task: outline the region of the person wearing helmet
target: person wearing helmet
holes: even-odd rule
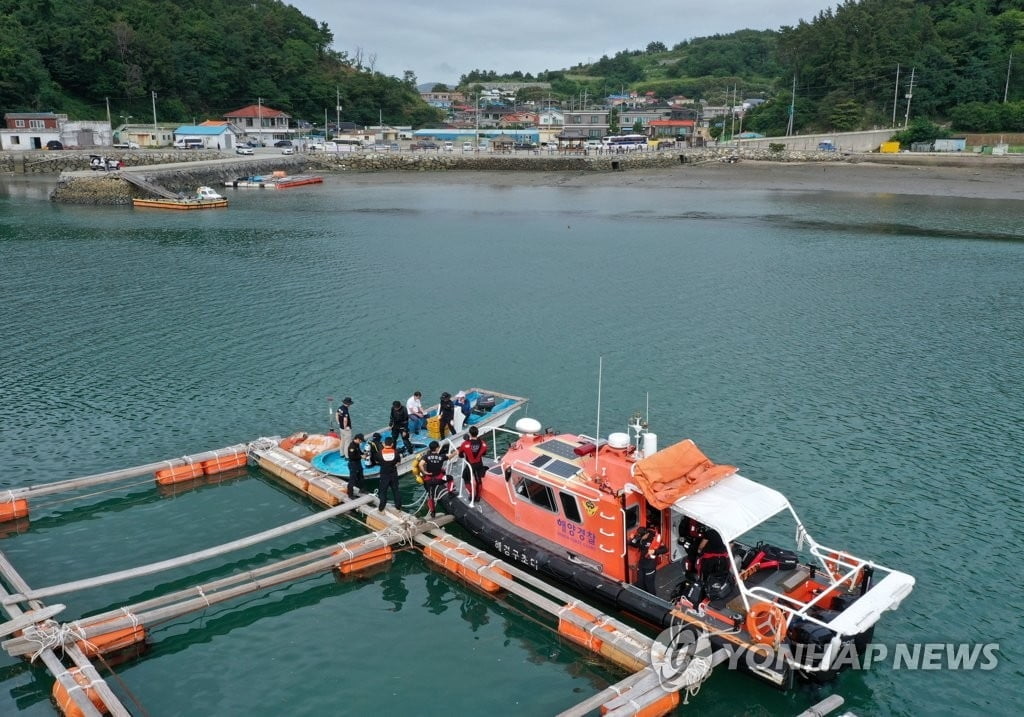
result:
[[[453,436],[456,432],[454,424],[454,414],[455,408],[450,393],[444,391],[441,395],[438,414],[440,421],[440,439],[446,437],[446,429],[450,431]]]

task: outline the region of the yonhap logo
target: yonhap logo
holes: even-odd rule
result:
[[[677,691],[683,689],[695,691],[711,672],[712,666],[712,647],[708,631],[681,625],[672,625],[658,635],[651,648],[651,664],[658,678],[661,687],[667,691]]]

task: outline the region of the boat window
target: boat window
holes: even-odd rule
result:
[[[541,483],[531,480],[528,478],[524,478],[521,484],[517,487],[517,491],[528,499],[533,503],[552,512],[557,512],[553,494],[551,488]]]
[[[582,518],[580,513],[576,496],[572,494],[564,492],[560,492],[560,496],[563,512],[566,518],[578,524],[582,524]]]
[[[626,525],[625,525],[627,532],[637,527],[639,523],[639,505],[634,505],[625,508]]]

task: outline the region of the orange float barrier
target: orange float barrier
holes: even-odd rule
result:
[[[52,696],[61,712],[67,717],[83,717],[84,713],[72,699],[67,688],[58,680],[52,688]],[[89,679],[81,671],[81,667],[68,669],[68,674],[72,676],[76,683],[81,686],[90,702],[103,714],[108,714],[109,711],[96,690],[92,687]]]
[[[28,503],[26,499],[15,499],[0,503],[0,522],[5,522],[19,519],[28,516],[29,512]]]
[[[480,567],[489,567],[492,559],[481,560],[476,554],[453,545],[442,539],[438,539],[423,549],[424,556],[441,567],[472,585],[476,586],[489,593],[498,593],[502,588],[499,584],[483,576],[476,570]],[[454,558],[449,554],[453,551],[460,556],[465,556],[470,559],[468,564]],[[490,568],[511,580],[511,576],[497,568]]]
[[[205,475],[212,475],[223,472],[246,465],[248,459],[247,454],[243,452],[219,457],[207,460],[202,463],[202,470]]]
[[[203,465],[199,463],[192,463],[172,468],[159,470],[155,473],[155,477],[158,484],[163,485],[168,485],[193,479],[204,476]]]
[[[81,649],[84,654],[91,658],[100,655],[105,655],[140,643],[144,643],[146,639],[146,628],[140,624],[99,634],[76,642],[77,646]],[[97,623],[94,627],[104,623]]]
[[[558,632],[574,642],[595,652],[600,653],[604,643],[595,632],[572,622],[560,614],[558,626]],[[595,623],[596,616],[577,606],[566,606],[568,611],[589,623]],[[612,629],[605,627],[606,632]]]
[[[391,560],[393,555],[392,548],[388,545],[370,552],[360,555],[356,557],[347,559],[338,564],[336,568],[340,574],[347,575],[373,566]],[[334,555],[344,555],[346,551],[336,551]]]

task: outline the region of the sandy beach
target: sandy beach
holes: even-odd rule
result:
[[[734,164],[714,162],[698,165],[682,165],[668,169],[629,169],[619,172],[571,171],[567,172],[491,171],[407,172],[403,171],[345,174],[345,182],[382,185],[427,182],[455,185],[526,186],[646,186],[687,190],[716,189],[733,189],[737,191],[840,192],[863,194],[899,194],[1004,200],[1024,198],[1024,166],[1016,163],[971,163],[977,166],[915,166],[866,162],[822,162],[788,163],[745,160]]]

